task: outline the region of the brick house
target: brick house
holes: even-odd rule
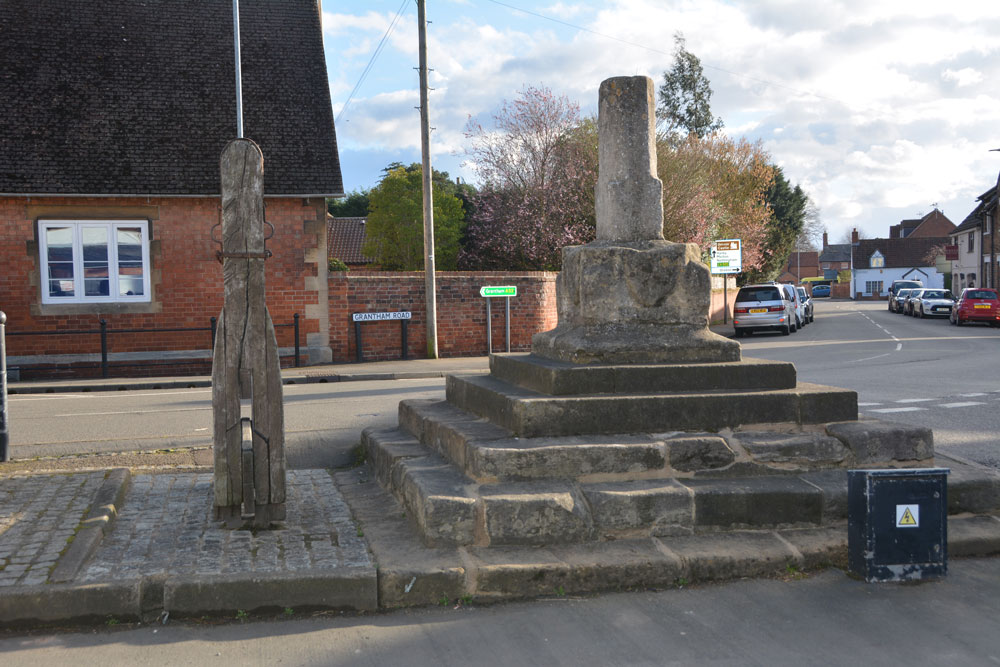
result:
[[[819,263],[818,258],[819,254],[815,251],[793,251],[789,256],[789,258],[778,279],[779,282],[797,284],[801,282],[803,278],[815,277],[819,275]]]
[[[827,280],[836,281],[840,271],[851,269],[851,258],[852,244],[828,244],[828,235],[825,231],[823,234],[823,247],[818,257],[820,274]]]
[[[64,369],[92,365],[99,343],[96,335],[51,335],[72,330],[93,332],[106,321],[111,364],[142,369],[142,375],[191,371],[172,364],[210,362],[210,320],[222,306],[222,278],[212,229],[219,221],[219,154],[237,132],[231,0],[87,0],[6,0],[0,4],[0,235],[0,308],[8,314],[8,364],[30,378],[29,368]],[[242,0],[240,7],[244,136],[256,141],[263,151],[266,217],[276,230],[267,245],[274,255],[266,262],[267,301],[284,353],[292,347],[290,322],[297,313],[308,361],[330,360],[325,198],[343,194],[322,39],[319,0]]]
[[[992,229],[996,216],[998,203],[997,188],[992,187],[977,198],[977,205],[961,224],[950,233],[950,244],[958,246],[958,259],[952,262],[952,279],[953,291],[957,294],[966,287],[997,287],[1000,283],[997,278],[998,261],[1000,261],[1000,244],[995,245]]]
[[[942,213],[936,210],[916,221],[915,225],[907,224],[914,222],[906,220],[890,227],[890,239],[859,239],[854,242],[852,250],[852,273],[851,292],[852,298],[878,299],[886,297],[886,292],[894,279],[920,280],[925,287],[945,288],[944,274],[938,271],[935,260],[931,256],[935,250],[942,250],[950,242],[949,235],[956,226]],[[927,231],[941,234],[937,236],[925,235]],[[921,229],[924,223],[930,223],[928,227]]]

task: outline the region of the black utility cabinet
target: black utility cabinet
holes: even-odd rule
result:
[[[947,573],[947,476],[950,470],[942,468],[917,469],[848,470],[848,545],[849,569],[869,582],[906,581],[940,577]]]

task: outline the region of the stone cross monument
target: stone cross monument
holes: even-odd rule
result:
[[[557,280],[558,327],[533,336],[532,352],[540,357],[582,364],[691,363],[739,361],[740,345],[707,329],[711,290],[709,268],[702,263],[698,245],[673,243],[663,240],[662,182],[656,177],[654,90],[651,78],[638,76],[609,78],[601,84],[599,103],[599,176],[596,192],[597,240],[587,245],[563,248],[563,268]]]
[[[213,385],[214,501],[216,518],[226,522],[227,527],[238,528],[248,524],[262,529],[285,518],[285,462],[282,388],[278,352],[273,324],[265,304],[264,262],[267,257],[263,197],[263,158],[258,145],[248,139],[235,139],[224,148],[220,161],[222,196],[222,249],[219,253],[224,275],[224,305],[219,320],[213,355],[212,381]]]

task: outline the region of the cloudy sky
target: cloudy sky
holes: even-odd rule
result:
[[[672,62],[673,33],[683,32],[689,50],[700,58],[713,90],[712,111],[723,118],[728,133],[760,141],[792,182],[800,184],[817,204],[834,243],[854,226],[870,237],[885,237],[891,224],[929,212],[935,204],[957,225],[974,207],[976,197],[998,181],[1000,137],[1000,13],[983,0],[822,0],[585,0],[570,2],[546,0],[427,0],[431,98],[433,166],[475,182],[475,173],[463,164],[464,128],[470,115],[486,122],[504,99],[513,99],[525,85],[546,86],[580,104],[585,114],[595,112],[599,82],[610,76],[644,74],[659,84]],[[341,161],[347,191],[374,185],[388,162],[419,162],[419,137],[416,4],[413,0],[323,0],[324,34]],[[381,42],[381,51],[365,74]]]

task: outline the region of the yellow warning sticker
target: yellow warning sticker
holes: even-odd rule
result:
[[[913,504],[896,505],[896,527],[905,528],[912,528],[919,527],[919,505]]]

